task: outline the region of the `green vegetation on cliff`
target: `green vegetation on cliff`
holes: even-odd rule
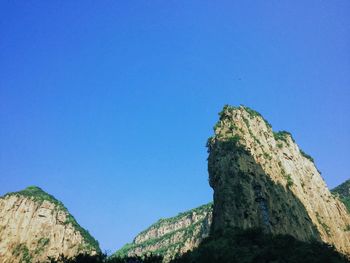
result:
[[[17,257],[20,256],[20,258],[21,262],[26,263],[31,263],[32,261],[32,256],[30,254],[29,250],[25,244],[21,243],[22,244],[19,244],[14,248],[12,252],[13,256]]]
[[[44,250],[47,245],[49,245],[50,241],[50,239],[48,238],[40,238],[38,242],[37,247],[34,252],[34,254],[41,254]]]
[[[13,196],[13,195],[17,196],[21,196],[29,198],[36,202],[41,203],[45,201],[51,202],[51,203],[55,204],[56,208],[59,209],[67,211],[62,202],[58,201],[56,198],[42,190],[42,189],[36,186],[30,186],[21,191],[8,193],[3,197],[9,196]]]
[[[225,104],[222,110],[222,111],[219,112],[219,117],[220,117],[219,121],[221,121],[228,117],[228,113],[230,113],[235,110],[241,108],[248,112],[251,119],[252,118],[259,117],[263,119],[268,127],[272,128],[272,125],[258,112],[246,106],[242,105],[241,105],[238,107],[233,106]],[[219,123],[215,124],[218,125],[218,124]],[[215,127],[214,128],[215,130]]]
[[[294,143],[294,139],[291,134],[292,133],[290,133],[286,131],[279,131],[277,132],[273,132],[274,137],[276,141],[282,141],[286,143],[288,146],[289,144],[288,139],[287,139],[289,135],[292,140]]]
[[[314,163],[314,161],[313,157],[306,153],[302,150],[300,148],[300,152],[302,156],[308,159],[312,162]]]

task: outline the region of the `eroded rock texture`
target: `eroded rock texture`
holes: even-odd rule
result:
[[[89,233],[78,225],[76,221],[67,211],[63,204],[37,187],[29,187],[21,192],[9,193],[0,199],[0,262],[7,263],[23,262],[27,263],[36,262],[47,262],[49,257],[56,258],[60,255],[68,257],[73,257],[79,254],[95,254],[100,251],[97,241],[91,237]]]

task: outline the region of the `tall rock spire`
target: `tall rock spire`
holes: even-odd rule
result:
[[[257,112],[247,107],[242,106],[238,107],[225,106],[220,115],[220,119],[214,128],[215,134],[207,143],[209,153],[208,166],[210,184],[214,191],[214,206],[212,231],[224,231],[228,228],[238,227],[243,229],[255,227],[263,228],[267,232],[275,234],[289,234],[303,241],[318,240],[334,245],[341,252],[350,254],[350,234],[348,230],[350,225],[350,217],[343,203],[331,194],[315,165],[312,158],[301,150],[288,132],[274,132],[270,124]]]

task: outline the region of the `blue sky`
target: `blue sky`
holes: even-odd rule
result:
[[[157,220],[200,205],[212,200],[212,191],[208,184],[205,142],[210,135],[218,113],[224,104],[247,105],[262,113],[277,130],[283,129],[291,132],[303,150],[313,156],[328,185],[333,187],[349,178],[350,112],[350,1],[338,1],[132,1],[1,1],[0,7],[0,194],[25,188],[30,185],[38,185],[64,202],[82,226],[86,227],[99,241],[103,250],[113,251],[132,239],[138,232]]]

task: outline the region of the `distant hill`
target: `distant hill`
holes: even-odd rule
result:
[[[209,235],[212,218],[212,202],[194,209],[181,213],[174,217],[160,220],[136,236],[134,240],[131,244],[127,244],[113,255],[119,257],[143,256],[152,253],[162,256],[167,261],[171,260],[177,255],[181,255],[189,250],[191,250],[199,245],[201,241]]]

